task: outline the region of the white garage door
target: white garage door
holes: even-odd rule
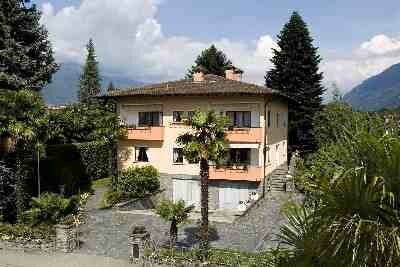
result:
[[[248,185],[246,184],[236,183],[227,182],[223,183],[220,183],[219,194],[219,208],[222,209],[235,209],[239,206],[239,201],[247,201],[249,198],[249,192]]]
[[[183,199],[188,207],[190,205],[195,205],[197,209],[198,208],[200,207],[200,185],[199,181],[195,180],[190,180],[174,179],[173,182],[173,199],[175,202],[181,199]]]

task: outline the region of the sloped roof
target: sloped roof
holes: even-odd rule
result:
[[[220,76],[208,74],[202,82],[195,82],[189,79],[185,79],[141,86],[142,87],[135,87],[117,90],[108,92],[106,96],[113,97],[136,96],[165,96],[188,95],[232,95],[236,94],[241,95],[265,95],[277,93],[266,87],[240,81],[229,80]]]

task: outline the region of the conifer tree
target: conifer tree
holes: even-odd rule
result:
[[[194,72],[197,67],[202,67],[204,74],[213,74],[221,76],[225,76],[225,70],[233,64],[227,57],[223,51],[216,49],[215,45],[211,45],[210,48],[203,50],[200,54],[195,61],[195,65],[194,65],[187,71],[186,78],[188,79],[192,78]]]
[[[312,121],[315,113],[321,109],[322,96],[324,89],[321,84],[323,76],[318,67],[321,59],[318,53],[318,48],[313,45],[313,40],[306,24],[297,12],[293,12],[289,22],[285,24],[282,31],[278,36],[278,43],[279,49],[273,49],[274,55],[271,60],[274,66],[265,76],[266,86],[280,91],[293,99],[289,105],[289,148],[291,152],[297,149],[304,153],[312,151],[315,147],[315,143],[312,126]]]
[[[116,89],[112,81],[110,81],[108,86],[107,89],[108,92],[113,91],[117,90]]]
[[[40,23],[41,13],[37,10],[35,5],[31,5],[22,0],[2,0],[0,3],[0,89],[18,90],[26,88],[38,91],[50,81],[53,74],[57,71],[58,67],[54,60],[53,53],[46,29]]]
[[[99,72],[98,61],[97,63],[96,57],[94,43],[92,39],[90,39],[87,45],[87,55],[85,64],[83,68],[83,72],[80,78],[80,86],[79,90],[78,97],[80,103],[87,104],[91,102],[95,96],[99,95],[101,91],[101,80]]]

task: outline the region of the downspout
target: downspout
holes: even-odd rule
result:
[[[266,139],[267,133],[267,103],[268,103],[266,99],[264,99],[264,133],[263,152],[263,180],[264,178],[263,185],[263,189],[262,194],[263,198],[265,197],[266,185],[266,157],[267,153],[266,149],[266,145],[267,137]]]

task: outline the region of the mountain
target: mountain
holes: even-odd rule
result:
[[[344,100],[352,105],[355,109],[363,111],[375,111],[387,108],[393,108],[400,107],[400,63],[399,63],[392,66],[375,76],[369,78],[354,88],[344,96]]]
[[[68,103],[77,102],[77,94],[79,87],[79,80],[82,69],[82,66],[76,63],[61,63],[60,68],[57,73],[53,75],[52,82],[42,89],[42,94],[47,105],[62,105]],[[104,92],[110,81],[112,81],[115,87],[122,87],[136,86],[143,85],[143,83],[122,75],[108,74],[104,74],[102,77],[102,88]],[[101,74],[103,73],[101,70]]]

